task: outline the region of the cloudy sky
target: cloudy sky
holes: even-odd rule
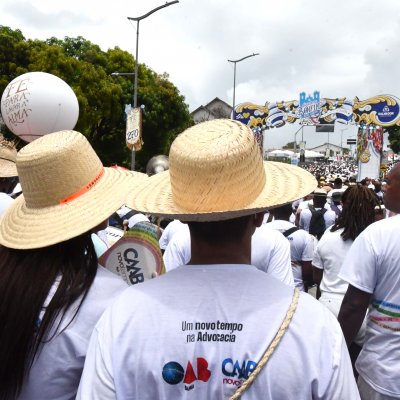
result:
[[[180,0],[180,2],[158,11],[140,22],[139,49],[139,62],[144,63],[158,73],[168,72],[171,80],[185,97],[191,111],[217,97],[232,105],[233,83],[233,66],[227,59],[239,59],[254,52],[261,54],[237,63],[236,86],[236,104],[247,101],[259,104],[271,101],[299,99],[299,92],[321,91],[321,97],[357,97],[364,99],[379,94],[390,94],[400,97],[400,1],[348,0],[325,1],[321,0],[254,0],[246,2],[237,0]],[[0,0],[1,24],[21,30],[26,38],[43,40],[53,36],[58,38],[82,36],[106,50],[117,46],[134,54],[136,50],[136,23],[129,21],[126,17],[138,17],[163,4],[161,0],[67,0]],[[271,148],[293,140],[295,127],[291,126],[271,131]],[[311,127],[304,130],[308,148],[327,140],[326,134],[316,134]],[[335,143],[340,143],[340,128],[329,139]],[[343,139],[355,134],[354,128],[343,132]]]

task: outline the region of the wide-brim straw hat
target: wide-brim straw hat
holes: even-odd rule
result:
[[[288,203],[303,197],[313,191],[317,185],[316,179],[304,169],[283,163],[275,162],[263,162],[260,149],[251,130],[240,122],[224,119],[204,122],[191,127],[177,137],[172,144],[169,155],[169,170],[154,175],[130,193],[127,199],[128,206],[141,212],[184,221],[209,221],[224,220],[252,214]]]
[[[15,162],[17,154],[16,148],[10,143],[0,139],[0,177],[6,178],[11,177],[16,177],[18,174]]]
[[[5,212],[0,221],[0,244],[14,249],[30,249],[44,247],[68,240],[90,230],[104,221],[124,203],[127,195],[137,182],[148,179],[146,174],[121,171],[111,168],[104,168],[99,158],[85,137],[77,131],[62,131],[43,136],[28,144],[19,151],[16,160],[17,169],[23,193]]]

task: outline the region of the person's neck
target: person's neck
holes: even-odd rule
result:
[[[251,240],[248,245],[236,243],[227,245],[200,243],[192,244],[191,255],[191,261],[187,264],[198,265],[221,264],[251,264]]]

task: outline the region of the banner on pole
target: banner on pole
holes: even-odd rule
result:
[[[142,148],[143,142],[141,133],[142,129],[142,121],[141,108],[139,107],[135,108],[127,107],[126,112],[127,116],[126,129],[126,143],[128,148],[132,150],[138,151]]]

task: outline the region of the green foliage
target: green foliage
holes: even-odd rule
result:
[[[388,138],[390,145],[390,147],[395,154],[396,152],[396,154],[400,152],[400,127],[398,126],[392,126],[390,127],[386,127],[385,129],[389,134]]]
[[[21,74],[31,71],[42,71],[56,75],[68,83],[74,91],[78,99],[80,110],[79,118],[75,129],[83,133],[88,139],[105,165],[119,164],[130,168],[131,154],[125,143],[125,104],[133,104],[133,91],[134,83],[133,76],[111,76],[111,72],[134,72],[135,60],[129,53],[117,47],[103,52],[100,47],[81,37],[73,38],[66,37],[62,40],[53,37],[44,41],[25,39],[21,31],[0,25],[0,93],[2,93],[9,82]],[[168,153],[170,145],[176,135],[192,124],[187,104],[177,88],[169,81],[167,74],[158,74],[143,64],[139,64],[138,83],[138,105],[144,105],[142,132],[144,145],[141,151],[136,153],[136,169],[144,171],[148,160],[155,155]],[[7,129],[6,136],[13,136]]]
[[[294,146],[295,142],[293,141],[294,142],[290,142],[283,146],[282,149],[286,149],[293,150],[294,148]]]

